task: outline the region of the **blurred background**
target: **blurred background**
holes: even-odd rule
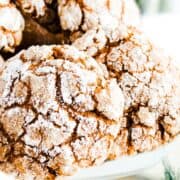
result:
[[[174,57],[178,62],[179,64],[180,60],[180,50],[179,46],[180,38],[180,0],[135,0],[139,8],[142,15],[142,28],[155,44],[163,49],[169,54]]]
[[[145,14],[161,13],[165,13],[169,12],[174,13],[180,13],[180,0],[136,0],[137,3],[142,13]]]

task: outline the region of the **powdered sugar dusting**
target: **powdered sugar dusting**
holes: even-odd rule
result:
[[[119,107],[124,107],[124,101],[122,93],[115,80],[109,79],[96,61],[84,53],[79,51],[74,46],[36,46],[21,52],[14,57],[7,61],[0,77],[0,113],[0,133],[2,124],[9,137],[7,144],[11,146],[12,165],[17,169],[22,167],[24,172],[34,171],[41,172],[41,167],[48,171],[49,167],[53,171],[60,175],[67,175],[72,173],[79,167],[91,166],[94,163],[101,163],[107,159],[109,155],[109,145],[118,133],[119,125],[123,110]],[[3,146],[3,153],[0,157],[4,159],[9,152],[9,146]],[[97,98],[96,95],[103,91],[103,98]],[[100,121],[103,121],[105,128],[100,127]],[[36,168],[28,167],[30,161]],[[14,142],[10,144],[9,139]]]

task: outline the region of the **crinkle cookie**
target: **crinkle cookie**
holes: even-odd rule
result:
[[[117,84],[116,80],[108,78],[102,69],[94,59],[79,51],[75,48],[67,45],[63,46],[53,46],[35,46],[21,52],[6,62],[3,70],[0,75],[0,169],[6,172],[15,172],[23,176],[23,178],[48,179],[53,179],[59,175],[71,175],[79,167],[87,167],[101,163],[113,156],[113,143],[121,127],[122,116],[124,107],[124,98],[121,90]]]
[[[3,0],[1,1],[0,2],[0,51],[7,52],[14,52],[15,48],[19,45],[22,39],[22,34],[24,27],[24,20],[21,14],[16,8],[14,4],[7,0]]]
[[[94,0],[93,2],[88,0],[54,0],[56,1],[48,0],[38,0],[40,1],[32,0],[17,0],[16,3],[23,13],[24,14],[30,16],[50,31],[54,33],[66,33],[67,37],[71,36],[71,41],[73,41],[88,31],[95,28],[101,28],[110,42],[114,42],[128,35],[128,26],[136,26],[139,22],[139,12],[137,6],[133,0]]]
[[[112,78],[116,78],[118,82],[119,86],[122,90],[125,98],[124,121],[124,130],[121,129],[115,144],[117,155],[118,157],[122,151],[137,152],[142,152],[151,150],[160,145],[170,140],[175,136],[180,133],[180,72],[173,60],[164,54],[161,50],[157,48],[146,38],[144,34],[137,30],[132,28],[127,38],[124,39],[116,43],[110,43],[106,40],[102,31],[98,30],[92,30],[90,34],[86,36],[85,35],[73,43],[77,48],[88,53],[89,55],[94,56],[97,61],[103,63]],[[128,141],[129,146],[128,150],[126,146]]]
[[[7,52],[14,52],[17,46],[22,45],[17,49],[22,49],[27,48],[32,45],[65,44],[70,44],[87,33],[88,36],[90,30],[100,29],[103,33],[106,39],[111,42],[115,42],[127,36],[128,34],[129,26],[137,26],[139,23],[139,12],[133,0],[96,0],[92,2],[85,0],[81,1],[77,0],[19,0],[16,1],[4,0],[0,2],[0,51]]]

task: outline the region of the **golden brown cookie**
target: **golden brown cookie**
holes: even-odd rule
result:
[[[21,14],[16,8],[14,4],[7,0],[5,0],[0,2],[0,51],[7,52],[14,52],[15,48],[19,45],[22,39],[22,34],[24,27],[24,20]]]
[[[139,25],[139,12],[137,7],[133,0],[96,0],[92,2],[85,0],[81,1],[77,0],[53,0],[19,0],[15,1],[5,0],[0,2],[0,20],[1,18],[0,27],[0,51],[13,53],[33,45],[65,44],[70,44],[87,33],[87,35],[92,33],[88,31],[99,29],[101,30],[105,37],[106,41],[115,42],[127,36],[128,35],[129,27]],[[5,55],[9,58],[12,54]],[[20,45],[17,49],[16,47]]]
[[[105,65],[110,76],[117,79],[119,86],[122,90],[125,97],[124,122],[124,129],[119,132],[119,136],[117,142],[116,152],[118,157],[122,152],[122,148],[117,149],[124,144],[129,144],[129,152],[142,152],[151,150],[165,142],[167,142],[175,136],[180,133],[180,90],[179,86],[180,80],[180,72],[175,63],[170,57],[166,56],[163,51],[157,48],[147,39],[143,33],[132,27],[129,31],[129,35],[125,38],[116,43],[110,43],[106,38],[102,30],[92,30],[75,41],[73,45],[79,49],[94,57],[99,62]]]
[[[4,172],[10,169],[21,174],[30,174],[37,177],[41,175],[45,172],[43,176],[71,175],[78,167],[86,167],[102,163],[110,157],[113,142],[117,136],[121,126],[121,122],[124,106],[124,98],[121,90],[117,84],[116,80],[108,78],[102,69],[95,60],[84,53],[71,46],[62,46],[35,46],[21,52],[6,62],[0,77],[0,155],[1,168]]]

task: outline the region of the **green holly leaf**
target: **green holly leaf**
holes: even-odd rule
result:
[[[164,179],[167,180],[180,180],[180,172],[176,172],[175,169],[174,170],[167,159],[165,159],[164,161],[163,159],[164,171]]]

